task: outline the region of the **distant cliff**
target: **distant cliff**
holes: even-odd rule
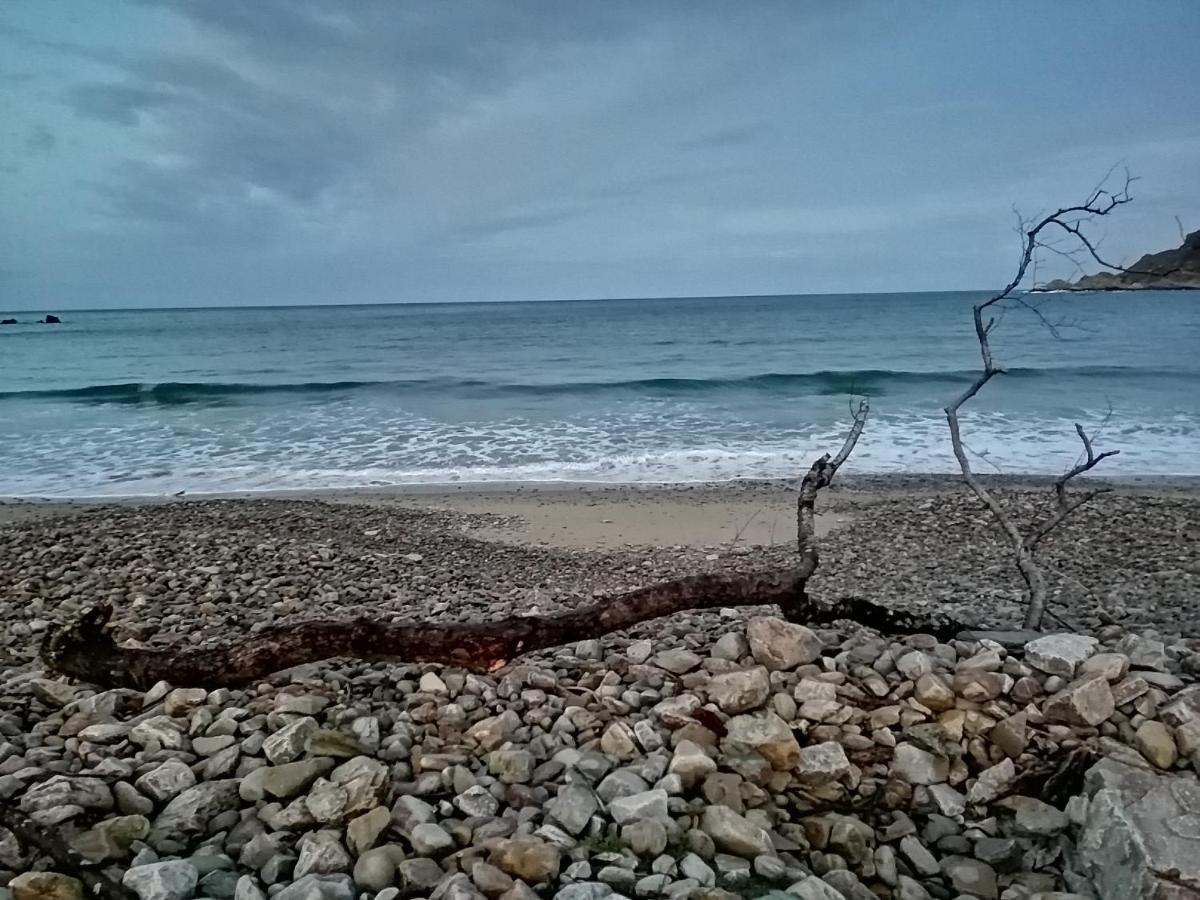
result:
[[[1041,291],[1071,290],[1080,291],[1093,291],[1171,289],[1200,289],[1200,230],[1187,235],[1181,247],[1146,255],[1128,267],[1131,272],[1105,272],[1084,276],[1073,282],[1058,278],[1034,290]]]

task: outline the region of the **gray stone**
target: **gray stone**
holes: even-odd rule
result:
[[[64,807],[75,807],[81,811],[88,810],[106,811],[113,808],[114,798],[107,784],[103,780],[93,777],[56,775],[41,783],[30,787],[21,799],[20,807],[23,812],[36,813],[45,812]]]
[[[702,885],[711,886],[716,884],[716,874],[710,866],[699,856],[695,853],[687,853],[679,862],[679,871],[687,878],[692,879]]]
[[[371,849],[362,854],[354,864],[353,873],[353,880],[357,887],[377,892],[392,885],[395,879],[397,861],[404,859],[400,848],[393,845]]]
[[[314,718],[305,716],[290,723],[267,737],[262,743],[262,752],[272,765],[280,765],[296,761],[304,754],[308,741],[319,728],[319,724]]]
[[[790,886],[781,898],[792,897],[797,897],[801,900],[845,900],[844,896],[830,885],[817,876],[809,876]]]
[[[1025,646],[1025,661],[1030,665],[1050,675],[1058,675],[1068,679],[1073,679],[1081,665],[1096,652],[1099,643],[1096,639],[1085,635],[1065,633],[1048,635],[1029,642]]]
[[[488,771],[504,784],[522,784],[527,783],[531,780],[536,764],[533,754],[526,750],[516,749],[492,751],[488,757]]]
[[[587,827],[592,817],[599,810],[599,805],[592,791],[583,785],[575,784],[567,784],[560,788],[555,798],[547,803],[545,807],[547,814],[570,834],[577,836]]]
[[[629,661],[636,665],[640,665],[646,662],[649,658],[653,651],[653,646],[651,641],[647,640],[637,640],[629,643],[626,649],[626,656]]]
[[[735,632],[726,632],[714,643],[710,652],[714,658],[736,662],[742,657],[749,653],[749,646],[744,636]]]
[[[267,796],[283,799],[294,797],[306,791],[317,778],[331,771],[335,762],[330,758],[318,757],[275,766],[258,768],[241,780],[240,795],[243,800],[250,802],[262,799]]]
[[[671,883],[670,877],[665,874],[650,874],[641,878],[635,883],[634,890],[635,895],[639,897],[651,897],[663,894]]]
[[[169,759],[137,780],[134,785],[140,792],[159,802],[166,802],[197,783],[196,777],[189,766],[177,759]]]
[[[957,892],[984,900],[996,900],[998,893],[996,873],[989,865],[978,860],[960,856],[949,856],[942,860],[942,871]]]
[[[862,883],[854,872],[843,869],[835,869],[824,874],[823,879],[826,883],[835,888],[845,900],[878,900],[877,896]]]
[[[512,889],[514,882],[511,876],[492,865],[482,861],[478,861],[471,868],[471,878],[476,887],[485,895],[491,897],[497,897]]]
[[[581,882],[564,886],[555,893],[553,900],[603,900],[613,895],[613,890],[611,886],[598,882]]]
[[[602,734],[600,745],[603,752],[620,760],[631,760],[640,754],[635,738],[634,730],[625,721],[613,721]]]
[[[134,867],[127,870],[122,878],[122,885],[132,891],[142,900],[186,900],[191,897],[197,885],[199,878],[197,870],[187,862],[178,859]]]
[[[272,896],[271,900],[355,900],[356,896],[351,878],[345,874],[329,875],[310,874],[296,880]]]
[[[891,767],[891,774],[911,785],[931,785],[946,781],[949,774],[949,762],[945,757],[931,753],[911,743],[905,742],[895,746]]]
[[[151,841],[156,843],[162,837],[177,837],[179,833],[193,833],[205,831],[210,820],[217,815],[237,806],[239,779],[224,779],[215,781],[203,782],[187,789],[171,800],[153,822]]]
[[[426,891],[434,887],[442,879],[445,874],[444,870],[434,860],[423,857],[417,857],[404,860],[398,864],[397,871],[401,882],[408,891]]]
[[[327,875],[346,872],[351,868],[353,860],[341,842],[341,833],[331,830],[322,830],[305,834],[297,844],[299,855],[294,872],[294,877],[299,878],[309,874]]]
[[[1130,900],[1147,898],[1180,900],[1190,895],[1177,885],[1200,893],[1200,783],[1192,776],[1164,775],[1106,758],[1090,769],[1085,778],[1085,800],[1080,804],[1079,827],[1073,830],[1076,851],[1069,857],[1071,870],[1086,881],[1099,900]]]
[[[645,819],[625,825],[621,829],[621,838],[633,853],[639,856],[647,856],[654,857],[664,853],[668,843],[668,834],[665,825],[660,821],[653,819]]]
[[[72,848],[90,862],[98,863],[111,859],[119,859],[128,855],[130,846],[136,841],[146,839],[150,830],[150,822],[142,815],[116,817],[99,822],[90,829],[73,836],[68,843]]]
[[[1053,836],[1065,831],[1069,824],[1068,814],[1036,798],[1019,795],[1005,798],[997,804],[1011,811],[1014,815],[1014,825],[1016,833],[1031,836]]]
[[[900,839],[899,848],[901,853],[912,865],[917,872],[924,876],[932,876],[941,873],[941,866],[925,846],[913,835],[908,835]]]
[[[609,802],[619,797],[628,796],[649,790],[649,785],[645,779],[629,768],[621,768],[614,771],[605,777],[597,787],[596,791],[599,798],[605,802]]]
[[[684,789],[689,789],[717,769],[717,764],[700,746],[689,740],[680,740],[675,750],[668,768],[668,772],[679,775]]]
[[[455,841],[448,832],[439,825],[431,822],[416,825],[409,836],[415,852],[423,856],[442,856],[452,851],[455,847]]]
[[[781,771],[791,770],[797,766],[801,757],[800,746],[790,727],[778,716],[770,712],[760,714],[735,716],[726,723],[726,734],[722,743],[722,747],[733,753],[751,751],[758,753],[768,761],[774,769]]]
[[[347,826],[347,845],[352,853],[361,855],[373,847],[382,833],[391,823],[391,815],[386,807],[379,806],[351,820]]]
[[[1159,769],[1170,770],[1174,765],[1178,757],[1178,752],[1175,739],[1168,727],[1161,722],[1153,720],[1147,720],[1138,727],[1134,736],[1134,744],[1143,757]]]
[[[815,661],[821,655],[822,645],[817,635],[805,626],[788,622],[776,617],[755,617],[747,623],[746,635],[751,653],[756,661],[770,670],[789,670]]]
[[[684,649],[670,649],[654,654],[652,660],[657,666],[677,675],[682,675],[696,668],[702,661],[701,657],[694,652]]]
[[[235,887],[234,900],[268,900],[265,895],[252,875],[246,874],[239,878]]]
[[[987,804],[1002,796],[1010,790],[1016,779],[1016,771],[1013,760],[1006,758],[999,763],[981,772],[975,782],[968,791],[967,796],[968,802],[974,804]]]
[[[668,797],[667,791],[660,789],[654,789],[644,792],[615,798],[609,804],[609,814],[616,823],[622,825],[645,818],[666,819],[668,811],[667,805]]]
[[[724,712],[734,714],[746,712],[761,707],[772,691],[767,668],[760,666],[749,670],[731,672],[715,675],[711,678],[705,687],[707,695]]]
[[[944,782],[927,786],[926,790],[930,799],[941,815],[953,818],[963,814],[966,808],[966,799],[959,791]]]
[[[436,818],[436,811],[434,807],[417,797],[409,795],[403,795],[398,798],[391,811],[392,820],[396,825],[401,834],[408,837],[417,825],[435,822]]]
[[[1110,717],[1115,709],[1114,695],[1104,676],[1094,675],[1074,681],[1046,700],[1043,706],[1043,713],[1049,721],[1077,725],[1096,726]]]
[[[700,826],[702,830],[712,838],[718,848],[751,859],[758,855],[774,852],[770,835],[763,829],[724,806],[707,806],[703,812]]]
[[[464,791],[454,798],[453,805],[467,816],[488,817],[496,815],[499,809],[499,802],[486,788],[476,785]]]
[[[795,768],[800,780],[812,785],[822,785],[837,781],[850,772],[850,763],[841,744],[834,740],[802,747]]]

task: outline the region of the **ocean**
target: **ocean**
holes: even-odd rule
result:
[[[846,472],[954,472],[942,408],[979,366],[969,309],[983,292],[915,294],[62,312],[61,326],[31,324],[39,315],[17,314],[23,324],[0,327],[0,497],[73,497],[497,482],[659,483],[792,477],[823,451],[836,451],[849,420],[851,397],[867,395],[873,404],[870,423]],[[1200,475],[1200,296],[1185,291],[1053,296],[1047,314],[1072,324],[1057,339],[1025,312],[1008,312],[994,334],[995,354],[1010,373],[988,385],[963,414],[964,435],[980,472],[1056,473],[1079,456],[1073,422],[1086,424],[1100,448],[1122,451],[1101,470],[1110,475]]]

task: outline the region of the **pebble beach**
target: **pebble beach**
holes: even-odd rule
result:
[[[822,566],[809,587],[815,598],[856,596],[910,610],[950,614],[975,630],[953,641],[784,623],[773,606],[688,613],[519,659],[495,673],[335,659],[303,666],[240,689],[161,684],[146,693],[67,683],[35,659],[41,633],[97,602],[113,603],[118,639],[154,646],[198,646],[307,618],[372,614],[383,620],[481,621],[558,610],[688,572],[783,567],[794,556],[794,494],[782,483],[680,488],[332,495],[87,504],[0,504],[0,803],[73,848],[76,872],[0,826],[0,898],[83,898],[85,873],[98,874],[139,900],[390,900],[401,897],[590,900],[763,897],[821,900],[1124,897],[1161,883],[1197,897],[1199,868],[1165,837],[1118,878],[1109,842],[1146,824],[1112,814],[1190,774],[1200,761],[1200,497],[1192,484],[1122,485],[1089,505],[1048,540],[1042,555],[1052,590],[1045,635],[1004,635],[1021,624],[1020,582],[987,511],[951,480],[858,478],[821,493]],[[1000,494],[1021,519],[1048,507],[1045,487],[1012,482]],[[1156,819],[1193,816],[1187,791],[1167,790]]]

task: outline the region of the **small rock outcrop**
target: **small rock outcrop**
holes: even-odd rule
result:
[[[1127,267],[1128,271],[1102,272],[1082,277],[1073,282],[1061,279],[1054,280],[1037,289],[1039,291],[1091,291],[1200,289],[1200,230],[1188,234],[1178,248],[1145,255]]]

